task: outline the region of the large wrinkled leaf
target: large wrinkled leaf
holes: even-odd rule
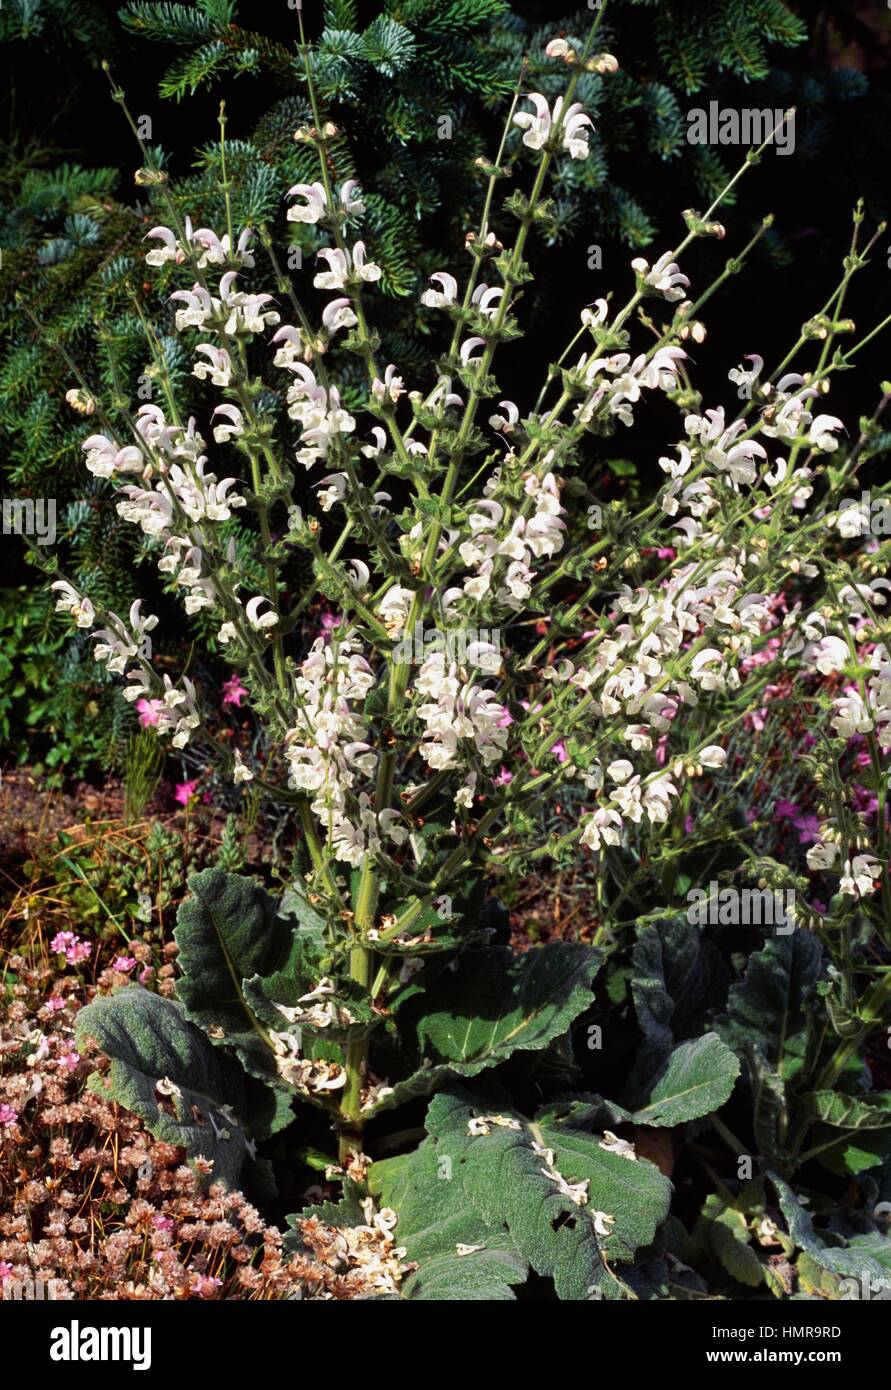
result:
[[[703,1013],[721,999],[728,974],[719,953],[700,928],[681,916],[645,924],[639,928],[633,952],[634,973],[631,988],[638,1021],[646,1037],[663,1051],[699,1032]]]
[[[429,1092],[450,1075],[471,1077],[504,1061],[518,1050],[540,1050],[566,1031],[577,1016],[591,1003],[591,983],[602,961],[601,953],[588,947],[561,943],[520,955],[498,946],[465,952],[456,971],[443,973],[421,999],[411,1001],[400,1016],[403,1029],[413,1028],[415,1038],[412,1074],[403,1079],[388,1079],[394,1091],[377,1106],[375,1113]]]
[[[456,1179],[450,1158],[438,1155],[436,1141],[429,1137],[415,1152],[373,1165],[373,1181],[386,1205],[398,1212],[397,1242],[406,1249],[406,1258],[420,1266],[401,1287],[405,1298],[415,1300],[471,1300],[506,1301],[515,1298],[512,1287],[524,1283],[528,1273],[528,1262],[516,1251],[508,1231],[491,1228],[467,1201],[462,1182]],[[483,1247],[461,1255],[459,1247]]]
[[[891,1126],[891,1093],[886,1092],[860,1096],[854,1096],[832,1091],[812,1092],[805,1098],[816,1118],[832,1127],[854,1131],[884,1129]]]
[[[597,1295],[613,1299],[629,1296],[629,1290],[609,1266],[632,1260],[637,1249],[649,1245],[668,1210],[671,1184],[651,1163],[624,1157],[601,1147],[601,1136],[530,1121],[509,1108],[493,1111],[461,1089],[454,1088],[431,1101],[426,1122],[432,1139],[413,1155],[376,1164],[372,1170],[372,1187],[400,1214],[399,1239],[419,1261],[415,1296],[452,1296],[427,1292],[438,1284],[424,1282],[436,1274],[441,1289],[462,1276],[453,1260],[472,1261],[475,1255],[458,1256],[456,1244],[484,1244],[490,1257],[480,1278],[508,1280],[507,1273],[518,1270],[511,1258],[518,1255],[540,1275],[552,1277],[559,1298],[578,1301]],[[473,1135],[468,1122],[495,1113],[511,1124],[489,1123],[489,1133]],[[568,1186],[583,1184],[586,1201],[575,1201],[550,1174],[559,1174]],[[428,1226],[425,1213],[430,1210],[437,1218]]]
[[[203,1029],[211,1040],[232,1048],[250,1074],[276,1082],[277,1076],[267,1030],[260,1024],[245,998],[244,979],[269,975],[285,966],[293,947],[293,927],[279,915],[275,902],[255,880],[212,868],[192,876],[189,881],[190,895],[179,909],[176,933],[182,977],[177,984],[177,994],[189,1019]]]
[[[94,1073],[90,1085],[98,1093],[112,1098],[137,1115],[156,1138],[185,1148],[191,1157],[202,1157],[213,1161],[213,1179],[235,1185],[252,1147],[251,1130],[255,1125],[267,1133],[271,1126],[271,1113],[251,1115],[249,1084],[236,1060],[210,1044],[186,1018],[181,1005],[133,985],[109,997],[99,997],[77,1015],[77,1036],[94,1038],[112,1062],[106,1079]]]
[[[634,1112],[634,1119],[639,1124],[660,1127],[673,1127],[701,1117],[719,1108],[730,1096],[740,1069],[737,1058],[715,1033],[683,1043],[673,1051],[663,1072],[654,1086],[646,1103]]]
[[[756,1048],[785,1081],[792,1080],[802,1064],[805,1047],[804,1027],[806,1019],[804,1004],[807,995],[821,975],[823,967],[823,953],[818,937],[799,928],[787,935],[768,938],[762,950],[750,956],[744,981],[730,988],[726,1015],[715,1025],[720,1036],[741,1057],[746,1056],[750,1048]]]
[[[787,1086],[802,1072],[808,1041],[806,1002],[823,971],[823,952],[818,938],[798,927],[791,934],[769,938],[762,950],[751,955],[744,980],[730,988],[726,1015],[716,1021],[716,1032],[746,1063],[754,1101],[753,1127],[760,1152],[774,1154],[781,1153],[781,1121],[787,1102]]]
[[[785,1219],[790,1236],[805,1256],[820,1269],[837,1276],[881,1280],[883,1276],[882,1265],[874,1256],[869,1245],[859,1247],[853,1242],[849,1247],[840,1236],[821,1235],[816,1231],[811,1215],[807,1212],[790,1186],[775,1173],[768,1174],[778,1194],[780,1208]]]

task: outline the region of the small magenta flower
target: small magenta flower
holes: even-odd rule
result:
[[[92,952],[89,944],[80,940],[72,931],[63,931],[56,934],[50,944],[50,949],[59,954],[64,954],[69,964],[76,964],[88,958]]]
[[[13,1109],[10,1105],[4,1103],[0,1105],[0,1125],[7,1127],[11,1127],[18,1119],[18,1112]],[[5,1266],[5,1267],[11,1274],[11,1267]]]
[[[46,1009],[54,1013],[65,1009],[65,1000],[61,997],[57,996],[53,996],[46,1001]]]
[[[73,1071],[77,1066],[81,1059],[80,1055],[76,1050],[71,1050],[64,1054],[59,1058],[60,1064],[67,1069]]]
[[[118,956],[112,963],[112,969],[120,973],[127,974],[134,969],[137,963],[135,958],[127,956]]]
[[[199,779],[195,779],[176,784],[174,792],[174,799],[178,804],[187,805],[194,794],[199,784]]]
[[[510,784],[513,779],[513,774],[503,765],[497,776],[493,779],[494,785],[505,786]]]
[[[135,702],[141,728],[146,728],[158,725],[160,712],[164,709],[164,702],[157,699],[147,700],[143,698]]]
[[[233,674],[230,679],[223,683],[223,698],[222,702],[223,706],[230,704],[240,708],[241,704],[242,698],[248,694],[246,689],[241,683],[237,674]]]
[[[557,759],[560,764],[564,763],[568,760],[569,756],[564,743],[559,741],[551,747],[550,751]]]

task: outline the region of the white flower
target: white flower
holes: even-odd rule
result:
[[[874,855],[862,854],[854,857],[853,861],[846,860],[839,886],[842,894],[857,897],[868,896],[876,891],[877,883],[883,871],[879,861]]]
[[[56,603],[55,608],[57,612],[70,612],[79,628],[91,628],[95,620],[95,611],[89,599],[81,595],[68,583],[64,581],[56,581],[50,586],[52,590],[59,591],[60,596]]]
[[[838,856],[838,846],[832,842],[824,843],[818,841],[806,851],[806,863],[811,870],[818,871],[832,869]]]
[[[447,308],[455,303],[458,290],[457,280],[450,274],[446,272],[437,272],[429,277],[430,281],[437,283],[441,286],[441,290],[425,290],[421,296],[421,303],[427,307],[436,308]]]
[[[204,343],[196,345],[196,352],[205,354],[208,358],[209,362],[197,362],[193,369],[193,375],[202,381],[210,376],[212,384],[222,387],[229,386],[231,378],[231,362],[227,351],[208,343]]]
[[[699,751],[697,760],[703,767],[717,769],[722,768],[726,762],[726,751],[718,745],[709,745]]]
[[[534,106],[534,113],[519,112],[514,115],[513,122],[525,131],[522,143],[535,150],[541,150],[550,139],[552,129],[560,125],[563,106],[563,96],[558,97],[551,112],[544,96],[538,93],[530,93],[524,98]],[[584,113],[580,103],[575,103],[567,109],[562,118],[562,146],[574,159],[585,158],[590,150],[583,127],[592,125],[590,118]]]
[[[834,436],[833,432],[844,428],[843,422],[836,417],[828,415],[819,415],[812,422],[808,437],[808,442],[813,449],[830,452],[838,449],[838,441]]]
[[[244,422],[240,411],[235,405],[225,404],[216,408],[213,413],[214,419],[218,414],[226,417],[231,423],[216,426],[213,432],[215,441],[219,443],[225,443],[244,434]]]
[[[299,197],[305,200],[303,205],[295,204],[288,209],[287,220],[313,225],[319,222],[327,211],[325,186],[318,182],[313,184],[297,184],[288,189],[287,197]]]
[[[273,608],[269,600],[264,596],[256,596],[248,601],[245,611],[249,622],[252,628],[258,631],[275,626],[279,620],[278,615]],[[266,612],[260,613],[261,605],[270,603],[269,608]]]
[[[323,324],[328,333],[332,336],[339,331],[354,327],[358,321],[348,298],[341,298],[332,301],[328,304],[323,312],[322,318]]]
[[[683,300],[685,288],[689,287],[689,279],[680,272],[678,265],[670,261],[670,253],[664,253],[651,268],[645,258],[635,258],[631,263],[632,269],[643,278],[645,284],[669,301]]]
[[[233,781],[235,786],[252,780],[254,775],[250,768],[245,765],[238,750],[235,751],[235,763],[233,775]]]

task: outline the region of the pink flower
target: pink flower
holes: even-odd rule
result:
[[[222,1280],[216,1277],[212,1277],[203,1275],[193,1275],[192,1291],[203,1297],[211,1297],[222,1284]]]
[[[141,698],[136,703],[136,708],[142,729],[158,725],[160,712],[164,709],[164,702],[158,699],[148,700]]]
[[[560,764],[567,762],[569,756],[566,750],[565,745],[562,741],[559,741],[551,747],[550,751],[557,759]]]
[[[684,830],[686,834],[690,834],[693,832],[695,824],[695,818],[690,814],[686,814],[684,821]]]
[[[509,727],[514,721],[507,708],[504,707],[501,715],[496,722],[496,727],[503,728]]]
[[[811,844],[817,841],[820,831],[820,822],[818,817],[814,815],[805,815],[794,817],[792,824],[799,832],[799,843],[803,845]]]
[[[200,778],[176,784],[174,792],[174,799],[178,804],[187,805],[194,794],[199,783]]]
[[[63,931],[56,934],[50,944],[51,950],[60,954],[64,954],[69,964],[76,964],[88,958],[91,954],[91,946],[87,943],[82,941],[73,933],[69,931]]]
[[[155,1213],[152,1218],[152,1225],[157,1229],[163,1231],[168,1231],[174,1229],[174,1223],[173,1219],[160,1213]]]
[[[81,1059],[80,1054],[72,1050],[60,1056],[59,1060],[61,1065],[70,1070],[74,1070],[77,1066]]]
[[[151,966],[147,966],[142,970],[138,976],[138,982],[144,986],[148,986],[152,979],[153,979],[154,971]]]
[[[4,1261],[0,1261],[0,1283],[4,1282],[8,1279],[12,1277],[13,1271],[13,1266]]]
[[[0,1126],[9,1127],[16,1123],[18,1119],[18,1113],[12,1107],[5,1103],[0,1104]],[[9,1271],[11,1274],[11,1267],[6,1267]]]
[[[799,814],[800,809],[797,804],[785,799],[780,799],[775,803],[774,812],[774,820],[785,819],[791,820]]]
[[[237,674],[233,674],[230,679],[223,683],[223,706],[230,704],[234,705],[240,709],[242,698],[248,694],[246,688],[241,685],[240,680]]]
[[[121,973],[129,973],[135,966],[137,962],[135,958],[126,956],[118,956],[112,963],[112,969]]]
[[[46,1009],[52,1012],[57,1012],[63,1010],[65,1007],[65,1001],[62,997],[54,996],[47,1000],[45,1005]]]
[[[493,780],[494,785],[499,786],[505,786],[510,784],[513,779],[513,774],[506,768],[502,766],[501,770]]]

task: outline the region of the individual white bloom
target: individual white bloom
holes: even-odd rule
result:
[[[864,501],[858,502],[851,499],[846,499],[841,502],[839,512],[827,518],[827,521],[836,526],[841,536],[846,539],[851,539],[870,534],[871,528],[871,518],[869,505]]]
[[[473,356],[477,348],[485,348],[485,341],[479,337],[471,337],[464,342],[461,346],[459,354],[461,362],[465,366],[472,362],[476,363],[479,359]]]
[[[325,330],[332,336],[342,330],[354,327],[358,321],[348,298],[340,298],[330,302],[323,311],[322,320]]]
[[[704,767],[712,769],[720,769],[725,765],[727,755],[725,750],[721,747],[717,745],[709,745],[700,750],[697,756],[697,761]]]
[[[764,360],[758,354],[749,354],[744,357],[743,361],[752,363],[751,368],[747,369],[743,366],[729,370],[728,377],[730,381],[745,389],[746,395],[750,400],[764,365]]]
[[[80,446],[86,454],[86,466],[88,471],[95,476],[103,478],[112,478],[124,473],[143,473],[145,466],[145,458],[139,449],[132,445],[123,447],[101,435],[90,435]]]
[[[592,1213],[592,1219],[594,1226],[595,1233],[600,1236],[605,1237],[609,1236],[616,1219],[614,1216],[599,1211]]]
[[[176,264],[181,264],[186,260],[187,252],[170,229],[158,226],[146,233],[144,239],[156,239],[162,241],[162,247],[151,250],[146,256],[146,264],[155,267],[160,267],[169,262]]]
[[[176,311],[175,320],[177,330],[182,331],[188,327],[201,328],[205,326],[221,313],[221,302],[215,299],[200,284],[195,284],[191,290],[176,291],[169,296],[173,300],[181,300],[187,307]]]
[[[607,53],[597,54],[591,61],[593,69],[601,75],[608,73],[616,73],[619,69],[619,63],[617,59],[614,55]]]
[[[240,752],[236,749],[235,756],[235,763],[233,775],[233,783],[237,785],[253,780],[254,775],[251,769],[243,762]]]
[[[55,612],[70,612],[76,623],[79,628],[91,628],[95,620],[95,611],[91,602],[86,596],[82,596],[68,583],[64,581],[57,581],[50,585],[51,589],[59,592],[59,597],[55,606]]]
[[[219,415],[224,416],[230,423],[216,426],[213,432],[215,441],[219,443],[226,443],[244,434],[244,422],[240,411],[236,406],[229,404],[224,404],[214,409],[213,418]]]
[[[677,264],[671,261],[669,253],[664,253],[651,268],[645,258],[635,258],[630,265],[649,287],[669,301],[677,301],[683,299],[685,290],[690,284],[689,279],[681,273]]]
[[[491,287],[485,284],[480,284],[474,292],[472,298],[472,302],[477,308],[480,314],[487,319],[492,319],[496,314],[504,292],[503,287]]]
[[[488,423],[494,430],[508,434],[513,431],[519,419],[519,409],[515,403],[508,400],[499,402],[500,408],[505,411],[505,415],[495,414],[490,417]]]
[[[346,495],[349,484],[348,474],[340,472],[335,474],[329,475],[319,481],[316,487],[322,489],[318,494],[319,503],[323,511],[327,513],[336,505],[342,502]]]
[[[614,781],[618,783],[624,783],[633,773],[633,766],[627,759],[619,759],[609,764],[606,770],[609,777]]]
[[[621,838],[622,818],[614,808],[600,808],[588,819],[583,823],[579,842],[596,852],[604,845],[619,845]]]
[[[234,624],[230,622],[226,622],[221,625],[216,638],[223,645],[227,644],[231,641],[237,640],[237,630]]]
[[[806,853],[806,861],[809,868],[815,871],[833,869],[838,855],[838,847],[835,843],[818,841],[809,848]]]
[[[860,694],[852,689],[848,693],[832,702],[836,713],[831,722],[837,733],[842,737],[848,738],[855,734],[869,733],[874,727],[874,723]]]
[[[193,232],[193,241],[204,249],[197,262],[197,268],[202,269],[208,266],[220,266],[236,259],[243,268],[253,268],[255,264],[253,254],[246,248],[253,235],[252,229],[245,229],[240,236],[233,255],[228,232],[220,239],[211,229],[203,228]]]
[[[828,634],[820,639],[817,643],[806,649],[804,656],[806,660],[813,661],[817,670],[826,675],[842,670],[850,658],[850,652],[846,642],[839,637],[832,634]]]
[[[374,440],[374,444],[367,444],[363,446],[360,451],[365,457],[372,458],[376,458],[384,451],[387,446],[387,435],[383,428],[379,426],[374,426],[371,431]]]
[[[313,225],[319,222],[327,213],[326,193],[323,183],[318,182],[313,184],[297,184],[288,189],[287,197],[299,197],[305,200],[303,204],[292,205],[287,211],[287,220]]]
[[[573,51],[565,38],[556,38],[549,41],[545,48],[545,54],[549,57],[566,57]]]
[[[374,397],[380,404],[388,400],[395,404],[405,392],[403,377],[399,376],[395,365],[391,364],[386,368],[383,381],[375,377],[371,389]]]
[[[397,584],[393,584],[386,592],[380,602],[377,610],[385,625],[389,635],[394,638],[399,636],[403,633],[415,595],[413,591],[403,588]]]
[[[209,375],[213,385],[224,387],[229,386],[231,379],[231,362],[227,351],[208,343],[204,343],[196,345],[196,352],[205,354],[209,360],[205,362],[197,362],[193,369],[193,375],[200,380],[206,380]]]
[[[645,725],[628,725],[623,733],[623,738],[631,747],[635,751],[649,751],[652,747],[651,729]]]
[[[361,195],[357,196],[359,185],[356,179],[351,179],[344,182],[339,191],[339,199],[344,212],[352,216],[361,216],[365,211],[365,205],[361,200]]]
[[[584,127],[593,125],[590,119],[584,112],[580,103],[572,104],[563,115],[563,97],[559,95],[551,111],[544,96],[538,93],[528,93],[524,98],[533,105],[534,112],[517,112],[512,121],[524,131],[523,144],[535,150],[541,150],[550,139],[553,127],[561,126],[562,146],[573,158],[579,159],[587,156],[589,148]]]
[[[356,241],[351,254],[338,248],[324,248],[317,253],[317,257],[326,260],[329,266],[329,271],[318,273],[314,278],[313,285],[320,289],[337,290],[345,288],[350,278],[370,283],[379,280],[382,273],[380,267],[365,260],[365,244],[361,241]]]
[[[594,308],[597,312],[592,312],[591,306],[586,306],[581,312],[581,320],[583,325],[592,328],[600,326],[606,321],[608,314],[608,303],[605,299],[601,298],[594,301]]]
[[[853,861],[847,859],[844,864],[844,871],[840,879],[839,887],[842,894],[855,897],[863,897],[874,893],[883,870],[880,862],[874,855],[862,854],[854,857]]]
[[[833,432],[844,428],[843,422],[836,417],[829,415],[819,415],[812,422],[808,436],[808,443],[814,449],[826,452],[831,452],[837,449],[839,441],[835,438]]]
[[[400,813],[396,809],[388,808],[378,814],[378,821],[381,831],[385,837],[392,840],[395,844],[400,845],[406,842],[409,837],[409,832]]]
[[[248,601],[245,610],[248,621],[253,629],[258,631],[271,628],[277,624],[279,619],[269,600],[264,596],[256,596]],[[269,604],[268,610],[261,613],[260,609],[263,604]]]
[[[437,272],[429,277],[430,281],[440,285],[440,290],[425,290],[421,296],[421,303],[427,307],[444,309],[455,304],[458,290],[457,280],[450,274],[446,272]]]
[[[538,93],[526,94],[525,99],[533,105],[534,113],[520,112],[514,115],[513,122],[524,131],[523,144],[535,150],[543,148],[550,135],[552,123],[551,111],[544,96]]]

